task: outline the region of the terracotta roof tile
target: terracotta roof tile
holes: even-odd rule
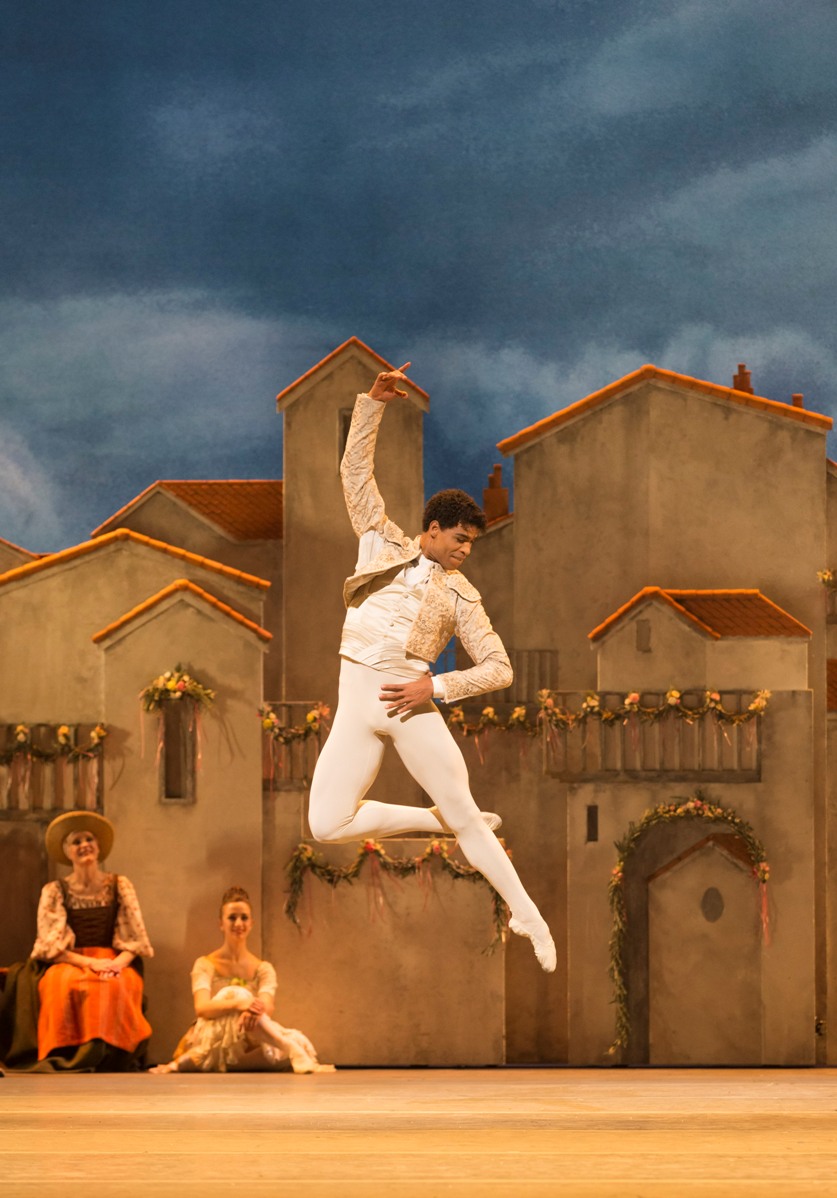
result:
[[[613,627],[628,611],[648,601],[658,601],[670,607],[714,639],[725,637],[808,637],[812,635],[810,630],[756,589],[691,590],[645,587],[588,634],[590,641],[597,640]]]
[[[231,607],[187,579],[180,579],[172,583],[93,635],[92,640],[96,643],[100,643],[138,617],[151,609],[172,595],[181,592],[191,593],[233,620],[254,633],[262,640],[272,640],[272,634]]]
[[[234,539],[239,541],[278,540],[283,536],[283,482],[279,480],[257,480],[157,480],[97,528],[91,535],[97,537],[117,527],[120,521],[153,493],[161,490],[166,491],[213,523]]]
[[[393,365],[384,359],[367,345],[358,338],[353,336],[332,351],[292,383],[281,391],[276,397],[277,405],[281,408],[295,389],[325,368],[329,367],[336,358],[351,347],[355,347],[365,352],[378,362],[383,369],[388,370],[394,369]],[[425,401],[429,401],[429,394],[409,379],[410,386],[416,394]]]
[[[827,660],[827,711],[837,711],[837,659],[831,658]]]
[[[60,552],[45,556],[34,562],[13,568],[0,575],[0,586],[21,579],[82,556],[96,552],[109,545],[124,541],[146,546],[184,561],[188,561],[247,585],[266,590],[270,586],[270,582],[225,565],[221,563],[127,529],[119,529]]]
[[[504,454],[512,454],[544,436],[576,417],[594,409],[650,380],[674,384],[712,398],[726,399],[736,404],[783,416],[791,420],[827,431],[833,426],[831,418],[808,410],[718,385],[647,364],[620,379],[509,437],[498,443],[497,448]]]

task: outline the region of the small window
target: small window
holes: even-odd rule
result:
[[[586,843],[593,843],[598,842],[599,837],[598,820],[599,812],[598,805],[588,805],[586,809]]]
[[[342,409],[339,414],[339,433],[338,456],[338,469],[343,457],[351,423],[353,409]]]
[[[652,651],[651,622],[647,619],[638,619],[636,622],[636,649],[638,652],[647,653]]]
[[[162,705],[163,724],[162,729],[163,743],[160,758],[160,777],[161,797],[163,801],[193,802],[195,789],[195,712],[190,702],[168,701]]]

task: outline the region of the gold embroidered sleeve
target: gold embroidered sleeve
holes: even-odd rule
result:
[[[362,394],[357,397],[340,470],[346,505],[353,528],[358,538],[371,529],[378,529],[386,522],[385,505],[374,478],[374,455],[377,436],[385,404],[371,399],[366,395]]]
[[[475,664],[466,670],[448,672],[440,676],[444,692],[444,702],[449,703],[509,686],[513,678],[512,667],[500,637],[494,630],[481,602],[456,597],[456,632],[464,648]]]

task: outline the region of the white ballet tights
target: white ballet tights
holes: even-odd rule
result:
[[[496,888],[520,922],[543,922],[536,907],[525,890],[505,850],[483,820],[470,791],[466,763],[435,703],[430,702],[405,716],[391,716],[379,697],[383,683],[404,683],[404,677],[342,659],[338,706],[331,730],[316,765],[310,792],[309,823],[313,837],[318,841],[342,843],[360,839],[400,836],[414,832],[439,833],[444,830],[432,812],[425,808],[363,800],[380,770],[385,737],[389,737],[408,771],[429,796],[458,840],[466,859]]]

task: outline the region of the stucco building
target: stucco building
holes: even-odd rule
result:
[[[41,846],[43,825],[59,807],[98,803],[118,826],[114,865],[135,881],[158,954],[146,973],[157,1056],[165,1055],[189,1019],[188,968],[215,940],[217,894],[233,881],[247,886],[260,909],[263,953],[279,967],[282,1018],[303,1025],[330,1060],[367,1064],[523,1062],[721,1064],[805,1064],[828,1059],[827,1004],[835,989],[833,938],[834,743],[829,734],[829,660],[836,657],[831,589],[816,576],[837,561],[837,468],[826,461],[827,418],[801,406],[756,396],[743,369],[729,389],[647,366],[499,443],[514,468],[514,512],[496,466],[483,496],[490,523],[466,566],[512,655],[517,677],[510,691],[466,705],[459,724],[479,806],[500,811],[516,865],[555,932],[559,970],[545,976],[520,940],[490,955],[491,907],[486,891],[427,872],[396,885],[371,870],[352,888],[306,880],[300,930],[282,915],[288,861],[307,832],[304,814],[316,737],[275,749],[265,745],[257,708],[269,700],[284,725],[301,725],[315,701],[335,705],[342,581],[354,563],[355,542],[342,504],[338,467],[354,397],[385,364],[369,347],[352,338],[278,395],[284,438],[283,480],[157,481],[100,526],[88,543],[42,557],[0,540],[0,717],[7,750],[0,771],[0,897],[21,916],[0,942],[0,959],[19,959],[32,943],[37,892],[48,873]],[[429,397],[413,385],[406,402],[389,405],[379,441],[377,477],[393,520],[417,531],[423,504],[422,423]],[[138,692],[178,662],[218,695],[198,730],[140,712]],[[55,728],[68,724],[80,750],[100,723],[108,727],[102,750],[86,757],[15,752],[15,729],[25,724],[32,746],[55,747]],[[417,803],[427,801],[389,753],[375,793]],[[419,857],[428,843],[419,839],[386,844],[394,857]],[[328,846],[330,865],[352,862],[357,848]],[[630,1031],[614,1056],[615,1012]],[[770,869],[759,874],[753,845],[761,845]],[[664,804],[672,817],[646,818]]]

